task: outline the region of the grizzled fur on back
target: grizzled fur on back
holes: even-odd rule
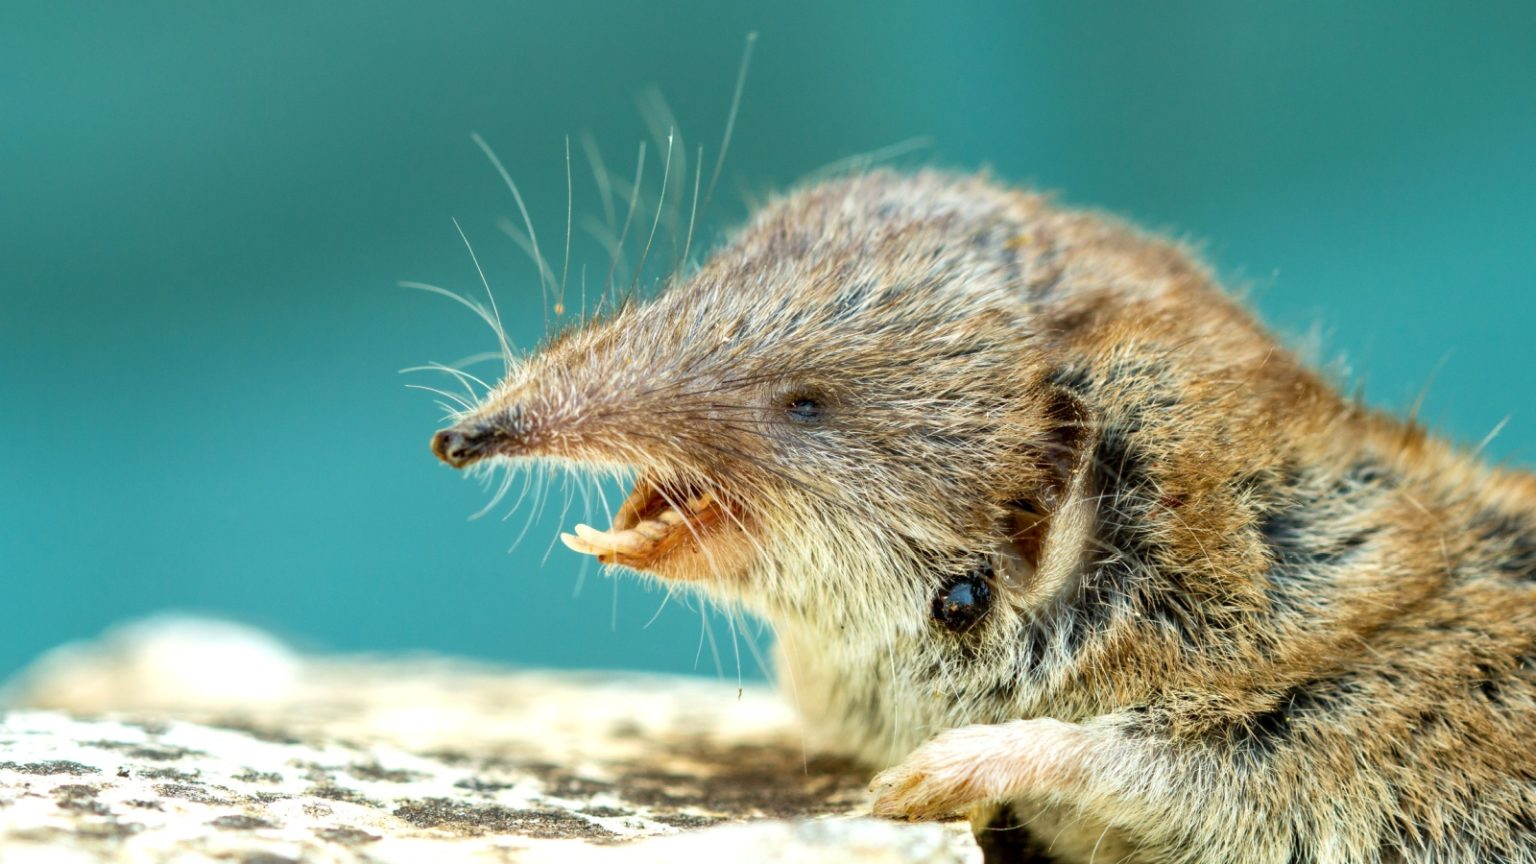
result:
[[[654,298],[567,332],[523,363],[455,428],[508,440],[501,454],[637,467],[644,475],[715,491],[736,528],[655,572],[755,610],[775,625],[784,687],[816,730],[882,769],[950,729],[1048,720],[1082,747],[1028,786],[966,802],[996,849],[1069,861],[1536,861],[1536,478],[1487,467],[1413,426],[1348,402],[1265,333],[1184,250],[1098,215],[1057,210],[1046,199],[973,177],[879,172],[810,186],[772,203],[701,267]],[[983,586],[973,620],[946,626],[935,600],[959,580]],[[986,751],[952,768],[960,785],[989,777]],[[1015,768],[1034,752],[1022,745],[990,756]],[[886,812],[931,816],[915,803]]]

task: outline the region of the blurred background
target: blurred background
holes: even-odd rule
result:
[[[1292,344],[1317,343],[1373,404],[1403,410],[1426,391],[1422,417],[1470,446],[1510,418],[1486,452],[1529,467],[1536,447],[1536,3],[1012,3],[408,2],[335,0],[323,4],[11,3],[0,9],[0,566],[0,678],[48,647],[166,608],[230,616],[325,650],[431,650],[528,664],[717,671],[699,611],[631,579],[608,580],[552,540],[565,520],[558,494],[509,554],[532,509],[507,502],[475,521],[490,493],[434,461],[426,446],[442,411],[407,383],[450,384],[397,370],[494,348],[489,331],[457,304],[397,285],[413,279],[477,295],[480,282],[452,218],[474,244],[515,342],[528,347],[543,333],[545,314],[533,263],[497,225],[519,211],[470,133],[481,133],[518,181],[546,255],[560,256],[566,217],[565,141],[571,135],[576,219],[574,270],[605,271],[603,200],[581,141],[589,134],[612,174],[630,176],[643,140],[657,180],[670,110],[692,167],[698,143],[713,168],[747,32],[760,33],[721,181],[695,242],[707,246],[745,213],[745,203],[840,160],[891,147],[894,165],[981,168],[1193,239]],[[727,679],[737,675],[729,634],[718,617],[710,625]],[[745,675],[759,674],[743,643]]]

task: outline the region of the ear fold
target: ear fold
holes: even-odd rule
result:
[[[1083,552],[1094,528],[1095,512],[1091,471],[1096,435],[1089,409],[1074,393],[1062,388],[1053,388],[1044,411],[1048,426],[1044,440],[1034,445],[1042,482],[1008,505],[1010,523],[1007,527],[1010,550],[1029,575],[1018,600],[1025,607],[1034,607],[1057,595],[1080,570]]]

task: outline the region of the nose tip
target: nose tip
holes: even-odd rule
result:
[[[442,461],[455,468],[462,468],[470,463],[481,454],[480,441],[455,428],[438,430],[433,436],[431,442],[432,452]]]

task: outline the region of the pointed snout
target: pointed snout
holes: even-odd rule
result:
[[[489,454],[492,435],[486,432],[470,432],[457,427],[438,430],[433,436],[431,442],[431,450],[440,460],[457,469],[465,467]]]
[[[475,416],[464,418],[454,425],[437,431],[431,438],[431,451],[443,462],[454,468],[464,468],[482,460],[497,456],[513,458],[535,454],[535,437],[536,425],[529,422],[528,414],[522,405],[502,405],[490,410],[483,410]]]

